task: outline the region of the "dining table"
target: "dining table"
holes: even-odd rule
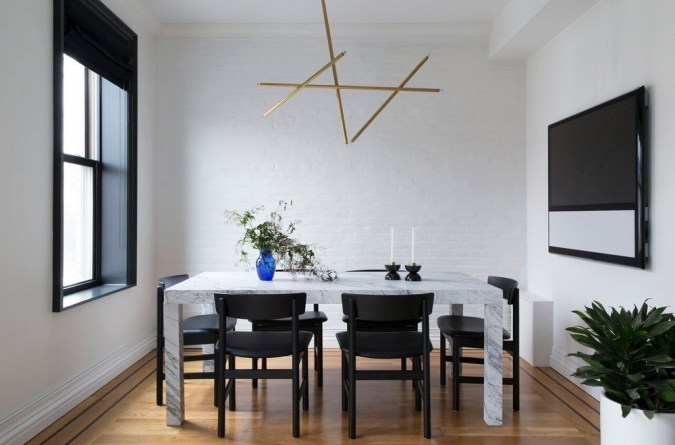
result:
[[[422,274],[422,281],[385,280],[385,272],[341,273],[335,282],[307,278],[301,274],[277,273],[271,281],[261,281],[254,272],[236,271],[202,272],[165,290],[164,301],[165,372],[166,380],[166,425],[180,426],[185,420],[183,340],[182,324],[184,304],[214,305],[214,294],[279,293],[306,292],[308,304],[341,304],[342,293],[400,295],[426,293],[434,293],[434,312],[442,310],[460,315],[464,304],[484,305],[485,349],[483,418],[487,425],[502,425],[502,384],[503,294],[501,290],[467,274],[458,272],[429,272]]]

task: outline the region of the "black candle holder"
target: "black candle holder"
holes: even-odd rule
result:
[[[386,276],[385,275],[385,280],[400,280],[401,278],[399,274],[397,272],[400,268],[400,264],[390,263],[392,264],[387,264],[386,263],[385,268],[388,272]]]
[[[418,265],[414,263],[413,264],[404,266],[408,272],[409,272],[405,279],[407,281],[422,281],[422,280],[421,276],[417,273],[421,270],[421,265]]]

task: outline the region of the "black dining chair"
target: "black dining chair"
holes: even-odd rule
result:
[[[341,353],[342,363],[342,410],[348,412],[349,438],[356,439],[356,380],[412,380],[415,388],[415,409],[423,412],[423,433],[425,438],[431,437],[430,407],[430,377],[429,358],[432,347],[429,337],[429,315],[432,311],[434,295],[430,293],[413,295],[376,295],[342,294],[343,313],[349,316],[347,330],[336,334]],[[356,357],[363,357],[373,359],[412,359],[414,369],[408,370],[357,369]],[[357,328],[359,322],[396,323],[418,318],[422,319],[422,332],[403,329],[383,331],[362,331]]]
[[[301,401],[303,410],[309,410],[307,378],[308,374],[308,349],[313,333],[300,330],[299,318],[305,311],[306,293],[276,294],[249,293],[251,294],[215,294],[220,325],[219,339],[216,345],[216,367],[218,419],[218,437],[225,437],[225,401],[229,398],[229,409],[233,412],[236,408],[236,394],[235,387],[237,379],[290,379],[292,383],[291,393],[292,411],[292,427],[293,437],[300,437],[299,421],[299,405]],[[291,330],[279,332],[259,331],[242,332],[225,330],[228,316],[239,319],[269,320],[289,317],[291,321]],[[284,369],[236,369],[236,357],[255,359],[265,359],[285,356],[291,356],[292,360],[291,367]],[[225,361],[227,355],[228,363],[226,368]]]
[[[463,348],[484,348],[484,320],[478,317],[447,315],[437,318],[438,326],[441,332],[440,341],[440,385],[446,385],[446,362],[452,362],[453,382],[453,410],[459,410],[460,404],[460,383],[484,383],[483,377],[461,375],[461,363],[475,363],[484,364],[484,359],[480,357],[462,357]],[[503,350],[508,352],[512,357],[512,378],[503,377],[503,384],[513,385],[513,410],[518,412],[520,399],[519,356],[519,295],[518,282],[513,279],[495,276],[488,276],[488,283],[502,290],[504,298],[512,309],[512,331],[503,330]],[[446,355],[446,340],[450,342],[452,347],[452,355]]]
[[[156,404],[159,406],[163,404],[163,382],[165,378],[164,367],[164,337],[163,333],[164,319],[164,290],[189,278],[188,274],[182,274],[159,278],[157,286],[157,318],[156,371]],[[219,326],[218,314],[206,314],[189,317],[183,320],[183,340],[184,346],[215,345],[218,338]],[[184,374],[184,379],[214,379],[216,375],[212,372],[189,372]],[[184,355],[184,362],[212,360],[215,358],[214,354],[198,354],[196,355]],[[236,319],[228,319],[226,323],[226,330],[234,330],[236,323]]]
[[[390,322],[382,322],[361,320],[357,321],[357,330],[379,332],[395,330],[400,330],[417,331],[421,322],[421,318],[417,318],[413,320],[406,320]],[[357,269],[347,271],[347,273],[359,273],[378,272],[387,273],[387,269]],[[407,362],[405,358],[401,358],[401,370],[407,370]],[[348,323],[349,315],[343,315],[342,322]]]

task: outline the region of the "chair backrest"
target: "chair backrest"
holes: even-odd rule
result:
[[[186,274],[180,274],[176,275],[168,276],[158,279],[158,285],[164,289],[172,286],[188,279],[190,275]]]
[[[175,275],[159,278],[157,282],[156,297],[157,299],[158,331],[162,328],[163,324],[163,309],[164,291],[165,289],[188,279],[190,275],[184,274]]]
[[[163,334],[164,330],[163,328],[164,324],[163,315],[164,304],[164,291],[165,289],[188,279],[190,275],[184,274],[175,275],[159,278],[157,282],[156,295],[157,310],[156,311],[157,318],[156,323],[157,323],[158,343],[157,349],[160,350],[161,345],[163,348],[164,340]]]
[[[243,294],[221,294],[215,293],[216,307],[219,313],[222,303],[226,316],[234,318],[261,320],[267,320],[290,317],[293,316],[293,311],[294,305],[297,309],[297,315],[302,315],[305,311],[306,299],[306,293],[272,294],[255,293]]]
[[[351,305],[354,304],[355,318],[359,320],[379,322],[384,322],[416,320],[424,316],[423,303],[426,299],[427,305],[427,316],[432,312],[434,295],[433,293],[409,295],[375,295],[353,294],[346,293],[342,295],[342,303],[343,313],[349,316],[351,312]]]
[[[513,347],[508,345],[508,343],[519,343],[519,296],[518,281],[508,278],[496,276],[489,276],[487,280],[489,284],[499,288],[503,291],[503,297],[512,308],[511,327],[510,331],[511,337],[510,342],[505,341],[504,346],[505,350]]]
[[[496,276],[489,276],[487,282],[489,284],[499,288],[503,291],[503,298],[511,305],[516,303],[519,295],[518,286],[518,281],[508,278]]]

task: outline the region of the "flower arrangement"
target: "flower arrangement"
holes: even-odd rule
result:
[[[240,258],[239,264],[250,265],[247,246],[250,246],[255,249],[270,251],[278,256],[285,270],[293,274],[299,273],[312,277],[317,277],[324,281],[332,281],[337,279],[337,272],[323,265],[315,253],[312,245],[301,243],[291,237],[300,221],[293,221],[285,224],[283,220],[283,214],[292,203],[281,200],[278,204],[278,208],[270,213],[266,220],[257,224],[256,218],[265,209],[262,205],[242,212],[230,210],[224,211],[227,221],[244,229],[244,235],[237,243]]]

